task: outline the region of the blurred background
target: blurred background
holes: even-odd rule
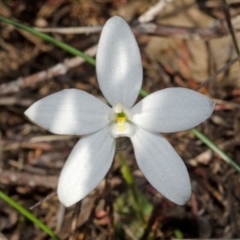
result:
[[[121,16],[129,23],[136,37],[141,52],[144,74],[143,89],[150,93],[168,87],[181,87],[196,89],[210,76],[237,56],[237,46],[239,42],[240,18],[240,0],[221,1],[217,0],[164,0],[160,1],[154,0],[50,0],[46,1],[0,0],[0,15],[15,20],[44,32],[94,57],[102,26],[113,15]],[[63,239],[143,239],[222,238],[240,238],[240,175],[235,169],[224,161],[204,144],[190,131],[165,135],[185,162],[191,178],[192,190],[191,199],[183,206],[177,206],[159,194],[147,181],[136,164],[131,143],[128,139],[121,139],[119,143],[120,149],[132,171],[147,225],[142,224],[128,186],[122,176],[118,159],[116,158],[105,180],[82,201],[78,223],[74,227],[74,206],[66,209],[59,203],[56,195],[30,211]],[[56,191],[59,173],[72,149],[79,138],[75,136],[54,135],[27,120],[23,113],[34,102],[50,94],[66,88],[78,88],[103,99],[96,78],[95,67],[30,33],[0,21],[0,189],[27,209]],[[197,128],[229,155],[236,163],[240,165],[240,63],[236,62],[203,86],[199,91],[215,100],[216,106],[212,116]],[[51,239],[46,234],[0,198],[0,239],[18,240]],[[236,38],[235,45],[229,30],[225,15],[232,23]]]

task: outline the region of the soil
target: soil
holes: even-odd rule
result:
[[[114,162],[106,177],[99,186],[81,201],[81,208],[77,223],[75,222],[78,212],[75,207],[65,208],[60,204],[55,193],[60,172],[69,154],[80,137],[55,135],[30,122],[23,113],[35,101],[63,89],[74,88],[81,89],[98,97],[103,98],[96,79],[95,67],[86,62],[82,62],[69,53],[25,31],[0,22],[0,189],[14,200],[27,209],[40,201],[44,201],[30,211],[56,233],[62,239],[133,239],[214,238],[240,238],[240,173],[204,144],[190,131],[181,132],[164,135],[174,147],[185,163],[190,174],[192,189],[192,197],[184,206],[178,206],[165,198],[152,187],[138,168],[130,141],[124,138],[119,140],[118,147],[130,167],[134,177],[146,224],[142,223],[128,186],[121,173],[119,159],[115,157]],[[1,0],[0,5],[0,15],[13,19],[29,26],[40,28],[59,28],[93,26],[102,26],[111,16],[118,15],[123,17],[133,29],[141,52],[144,74],[143,89],[149,93],[168,87],[183,87],[195,89],[209,77],[237,56],[236,49],[231,35],[228,30],[223,9],[219,1],[196,1],[192,0],[170,1],[150,22],[159,26],[161,34],[145,32],[139,29],[139,17],[159,1],[154,0],[148,1],[144,0],[78,0],[74,1],[64,0],[31,1],[27,0]],[[216,104],[214,112],[210,118],[196,128],[203,133],[236,162],[240,166],[240,64],[236,62],[204,86],[200,91],[214,100]],[[19,240],[32,240],[51,239],[48,235],[0,198],[0,239]],[[82,51],[86,51],[94,57],[95,53],[94,46],[98,43],[100,31],[79,34],[73,30],[69,33],[49,32],[48,34]],[[237,39],[239,40],[237,18],[240,12],[240,4],[235,1],[229,1],[229,10],[235,30]],[[218,29],[220,22],[222,31],[213,31]],[[138,101],[143,97],[139,96]]]

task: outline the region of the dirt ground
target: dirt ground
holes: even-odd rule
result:
[[[74,226],[74,206],[66,209],[60,204],[56,194],[30,211],[63,239],[135,239],[228,238],[240,238],[240,174],[205,145],[190,131],[165,135],[185,162],[190,175],[192,187],[192,196],[184,206],[177,206],[159,194],[147,181],[136,164],[131,143],[128,139],[121,139],[119,143],[122,153],[132,170],[146,221],[146,226],[141,222],[128,187],[121,174],[119,161],[116,157],[112,166],[104,181],[92,192],[82,200],[80,215],[76,226]],[[140,48],[144,72],[144,82],[143,89],[150,93],[164,88],[177,86],[195,89],[219,69],[237,56],[233,41],[227,27],[221,1],[215,0],[198,0],[170,1],[149,20],[144,19],[144,15],[150,7],[156,6],[159,1],[133,0],[50,0],[46,1],[14,0],[0,0],[0,15],[13,19],[30,26],[40,28],[59,28],[89,26],[94,32],[88,32],[89,28],[80,33],[70,28],[68,33],[61,33],[51,30],[48,34],[94,57],[100,33],[98,26],[102,26],[111,16],[120,15],[129,23],[133,30]],[[45,41],[22,30],[0,22],[0,189],[27,209],[56,191],[59,174],[70,152],[79,138],[75,136],[55,135],[30,122],[24,115],[24,111],[34,102],[52,93],[69,88],[77,88],[102,98],[97,81],[94,67]],[[214,100],[216,104],[214,114],[197,128],[229,155],[240,166],[240,63],[236,62],[228,69],[209,82],[200,91]],[[44,232],[1,199],[0,200],[0,239],[19,240],[30,240],[51,239]],[[229,8],[238,41],[240,26],[240,1],[228,0]],[[67,66],[66,71],[62,71],[62,65]]]

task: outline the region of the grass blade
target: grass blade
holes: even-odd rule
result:
[[[194,133],[195,137],[196,136],[211,149],[217,154],[226,162],[236,169],[239,173],[240,171],[240,166],[236,163],[225,153],[215,145],[212,141],[199,131],[196,129],[194,128],[190,130]]]
[[[35,30],[35,29],[32,28],[20,23],[10,19],[0,16],[0,21],[14,26],[17,28],[19,28],[27,31],[33,34],[34,35],[39,37],[51,43],[76,56],[82,57],[87,62],[94,66],[95,66],[95,59],[94,59],[80,51],[61,41],[57,40],[54,38],[48,35]]]
[[[23,207],[20,205],[10,197],[5,194],[5,193],[0,190],[0,198],[1,198],[14,208],[20,212],[23,215],[34,223],[39,227],[46,233],[51,237],[56,240],[61,240],[55,233],[42,222],[32,214]]]

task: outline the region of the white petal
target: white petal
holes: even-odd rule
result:
[[[189,89],[183,88],[168,88],[163,90],[158,91],[146,97],[132,108],[131,111],[133,115],[132,121],[136,124],[150,131],[165,132],[171,132],[182,131],[194,127],[207,119],[212,113],[214,109],[214,102],[209,98],[195,91]]]
[[[180,205],[184,204],[189,198],[191,194],[191,189],[189,177],[187,170],[182,160],[169,143],[166,139],[159,134],[150,132],[140,128],[138,128],[135,133],[131,138],[133,145],[136,158],[139,167],[148,180],[160,193],[173,202]]]
[[[77,135],[88,134],[99,130],[105,127],[109,122],[108,118],[111,110],[107,105],[95,97],[83,91],[75,89],[69,89],[55,93],[36,102],[31,107],[26,110],[25,114],[34,122],[44,128],[54,133],[59,134],[70,134]]]
[[[107,127],[97,132],[86,136],[85,136],[78,142],[72,151],[64,166],[60,175],[58,186],[58,196],[60,201],[67,207],[72,205],[79,201],[83,198],[97,186],[101,181],[104,177],[108,171],[111,165],[113,158],[115,150],[115,141],[112,137],[109,132],[109,128]]]
[[[139,93],[142,83],[142,69],[141,58],[138,46],[134,36],[129,26],[122,18],[116,16],[108,20],[103,29],[100,39],[98,48],[96,66],[97,76],[101,91],[105,97],[112,106],[119,102],[123,103],[127,107],[131,107],[134,103]]]

